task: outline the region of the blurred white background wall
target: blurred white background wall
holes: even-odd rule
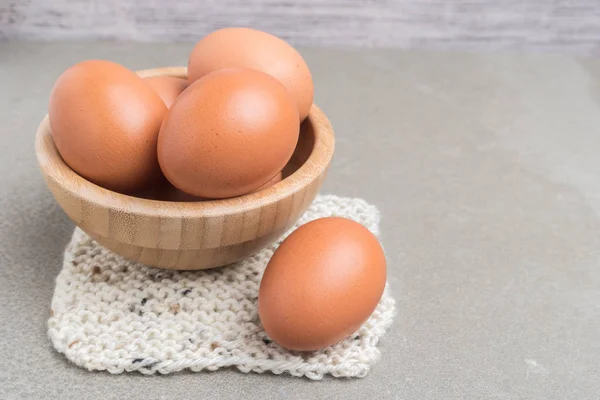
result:
[[[217,28],[236,25],[253,27],[271,32],[297,45],[352,47],[376,46],[410,48],[527,49],[581,53],[600,53],[600,0],[304,0],[11,0],[0,0],[0,38],[19,38],[41,40],[103,39],[145,41],[195,41],[204,34]]]

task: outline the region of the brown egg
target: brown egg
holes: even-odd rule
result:
[[[258,301],[259,315],[264,328],[271,339],[280,345],[292,350],[308,351],[320,349],[336,343],[353,333],[365,322],[375,309],[383,293],[386,281],[386,263],[383,251],[377,239],[368,229],[356,222],[343,218],[331,217],[316,220],[303,225],[285,239],[276,251],[267,266],[260,285]]]
[[[193,83],[182,93],[166,115],[158,138],[158,157],[163,173],[174,186],[185,192],[199,197],[214,198],[232,197],[248,193],[264,185],[283,168],[293,153],[299,134],[298,112],[292,97],[279,82],[265,73],[248,69],[226,69],[212,73]]]
[[[76,172],[93,183],[118,192],[129,192],[137,190],[149,184],[160,176],[156,150],[158,133],[166,108],[159,96],[139,77],[132,71],[116,63],[100,60],[91,60],[79,63],[66,70],[57,80],[50,96],[49,109],[49,116],[54,142],[64,161]]]
[[[188,86],[188,81],[184,79],[168,76],[155,76],[144,78],[144,79],[159,95],[165,104],[167,108],[170,108],[173,103],[176,99]]]
[[[305,119],[313,103],[314,89],[311,73],[302,56],[286,42],[268,33],[248,28],[235,27],[218,30],[206,36],[197,43],[190,56],[188,64],[188,80],[192,82],[214,71],[224,68],[249,68],[262,71],[279,80],[292,94],[297,103],[301,120]]]

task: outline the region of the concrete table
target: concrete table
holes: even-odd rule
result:
[[[136,373],[116,376],[79,369],[53,350],[45,331],[55,278],[61,266],[61,255],[74,227],[50,196],[34,161],[33,140],[36,127],[46,111],[48,98],[54,79],[69,65],[87,58],[108,58],[135,69],[186,64],[191,44],[39,43],[4,42],[0,44],[0,365],[0,398],[144,399],[229,398],[425,399],[496,398],[506,399],[597,398],[600,391],[600,60],[578,59],[563,56],[432,53],[375,50],[361,51],[307,50],[303,52],[314,74],[318,103],[329,115],[337,134],[336,156],[323,192],[364,198],[382,209],[382,240],[389,256],[389,277],[400,310],[397,320],[382,344],[382,360],[365,379],[312,381],[286,376],[243,374],[234,370],[147,377]]]

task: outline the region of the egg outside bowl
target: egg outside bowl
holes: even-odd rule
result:
[[[82,230],[105,247],[126,258],[159,268],[186,270],[198,270],[226,265],[256,253],[273,242],[294,224],[318,194],[333,156],[335,138],[327,116],[314,104],[309,115],[302,125],[298,144],[290,161],[284,169],[284,180],[257,192],[233,198],[195,202],[178,202],[144,199],[114,192],[91,183],[70,169],[60,156],[53,141],[48,116],[43,119],[37,131],[35,147],[38,162],[50,191],[65,212]],[[137,71],[138,75],[144,77],[162,75],[187,78],[187,70],[184,66]]]

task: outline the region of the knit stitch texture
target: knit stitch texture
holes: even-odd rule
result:
[[[296,225],[277,242],[257,254],[230,266],[204,271],[174,271],[157,269],[129,261],[104,248],[77,228],[65,251],[63,268],[58,277],[52,303],[52,315],[49,321],[49,336],[55,348],[74,363],[89,370],[106,370],[112,373],[136,371],[146,374],[160,373],[165,374],[188,369],[195,371],[234,367],[243,372],[261,372],[284,373],[318,380],[328,373],[335,377],[364,377],[381,355],[377,345],[391,323],[395,312],[395,302],[387,288],[374,313],[357,332],[341,342],[322,350],[308,353],[288,351],[270,340],[261,326],[257,311],[258,290],[263,272],[274,251],[284,238],[300,225],[320,217],[339,216],[358,221],[378,236],[379,213],[377,208],[362,200],[323,195],[318,197]]]

